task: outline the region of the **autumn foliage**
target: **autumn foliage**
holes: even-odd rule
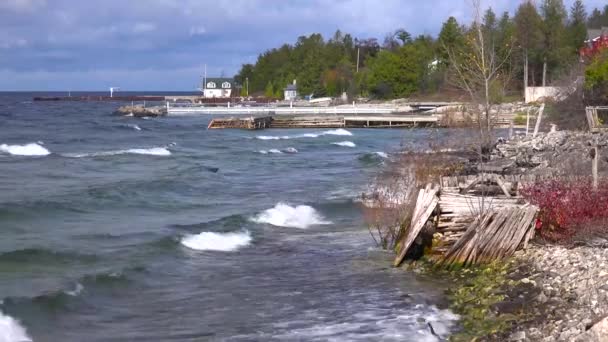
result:
[[[591,235],[606,231],[605,225],[608,221],[608,181],[600,182],[597,190],[593,189],[591,180],[584,179],[573,181],[566,181],[554,180],[538,183],[521,189],[519,193],[531,203],[538,206],[540,210],[537,223],[538,234],[542,237],[553,242],[569,242],[582,235]]]

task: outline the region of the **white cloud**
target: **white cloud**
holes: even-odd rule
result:
[[[191,27],[190,30],[190,35],[193,36],[199,35],[203,35],[207,32],[205,27],[199,26],[197,27]]]
[[[133,27],[132,31],[135,33],[145,33],[150,32],[156,30],[157,26],[153,23],[147,22],[137,22]]]
[[[31,12],[40,8],[46,6],[46,0],[0,0],[0,9],[4,9],[11,10],[17,12]]]

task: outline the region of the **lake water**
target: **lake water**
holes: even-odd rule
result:
[[[172,117],[140,119],[112,115],[119,103],[89,102],[31,102],[32,93],[0,93],[0,326],[0,342],[47,341],[439,341],[429,330],[428,321],[443,338],[457,325],[455,315],[435,305],[443,300],[441,285],[390,266],[391,255],[376,248],[364,224],[359,205],[354,200],[388,156],[404,143],[422,144],[432,130],[406,130],[324,129],[247,131],[206,129],[209,117]]]

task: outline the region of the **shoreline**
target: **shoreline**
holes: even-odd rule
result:
[[[514,254],[502,260],[465,267],[459,265],[437,266],[431,256],[427,255],[420,261],[413,261],[406,268],[417,273],[437,275],[451,286],[446,294],[449,304],[449,309],[460,316],[460,330],[451,335],[448,341],[541,341],[546,342],[569,341],[581,342],[608,341],[608,243],[601,233],[589,238],[565,240],[560,243],[548,244],[541,238],[522,245]],[[559,131],[540,134],[536,137],[520,138],[499,142],[492,151],[490,164],[509,166],[501,172],[508,174],[537,175],[543,177],[589,177],[592,161],[586,155],[593,137],[589,132]],[[605,176],[606,154],[600,150],[600,175]]]

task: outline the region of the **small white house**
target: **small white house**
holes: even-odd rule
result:
[[[230,98],[235,84],[233,79],[227,78],[208,78],[204,81],[203,90],[203,96],[206,98]]]
[[[297,91],[296,81],[294,80],[293,84],[289,84],[284,90],[284,99],[287,101],[292,101],[296,100],[297,96],[298,96]]]

